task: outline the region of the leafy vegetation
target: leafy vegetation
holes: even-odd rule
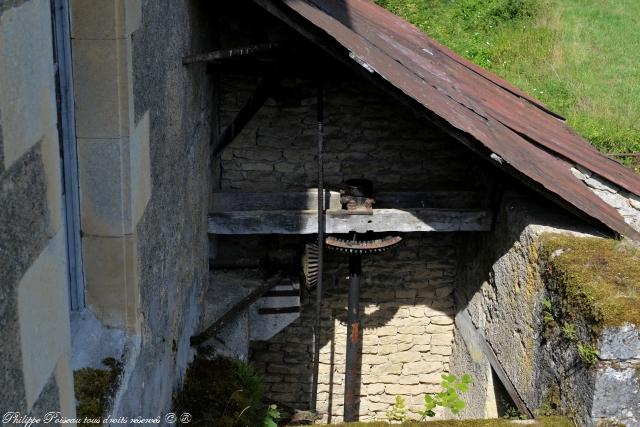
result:
[[[469,387],[473,382],[472,377],[465,373],[459,380],[454,374],[443,374],[442,377],[443,380],[441,384],[442,390],[438,393],[432,396],[427,394],[424,398],[425,404],[424,409],[420,414],[422,420],[426,417],[433,417],[436,415],[434,409],[439,406],[448,409],[454,414],[458,414],[465,406],[465,402],[460,398],[459,393],[467,392]]]
[[[564,337],[571,341],[576,341],[577,339],[577,332],[575,324],[566,321],[562,327],[562,333]]]
[[[460,397],[459,393],[468,392],[469,386],[473,384],[473,379],[469,374],[465,374],[459,379],[454,374],[442,374],[441,391],[433,395],[425,394],[423,410],[417,412],[421,421],[428,417],[433,417],[436,415],[435,410],[438,406],[449,409],[453,414],[457,414],[465,407],[465,403]],[[405,399],[401,396],[396,396],[395,402],[386,414],[388,420],[394,422],[406,422],[411,420]]]
[[[598,360],[597,349],[593,345],[582,343],[577,343],[577,351],[580,358],[587,366],[591,366],[595,364]]]
[[[597,0],[374,0],[379,4],[413,23],[429,35],[468,59],[501,76],[517,87],[531,94],[568,119],[568,124],[589,140],[599,149],[606,152],[640,152],[640,84],[640,26],[638,20],[640,13],[640,3],[636,0],[620,0],[614,3]]]
[[[387,420],[394,422],[404,422],[410,419],[408,408],[407,408],[405,399],[401,396],[396,396],[394,403],[386,414]]]
[[[182,391],[175,396],[176,413],[189,412],[193,418],[191,425],[198,426],[240,427],[253,426],[275,427],[280,415],[277,406],[264,404],[264,397],[265,387],[261,377],[256,373],[252,365],[238,360],[220,357],[209,359],[200,355],[192,363],[187,371]]]

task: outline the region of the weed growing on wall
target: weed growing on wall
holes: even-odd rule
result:
[[[388,420],[392,422],[404,422],[410,419],[408,408],[407,408],[405,399],[401,396],[396,396],[394,403],[386,414]]]
[[[461,398],[459,393],[463,393],[468,391],[469,387],[473,382],[472,377],[468,374],[464,374],[459,380],[454,374],[443,374],[442,377],[443,380],[441,384],[442,390],[438,393],[434,395],[425,395],[424,400],[425,402],[423,411],[419,412],[421,419],[435,416],[435,408],[439,406],[448,409],[454,414],[458,414],[465,407],[465,403]]]
[[[598,360],[596,347],[587,343],[577,343],[576,349],[580,358],[587,366],[591,366],[595,364]]]
[[[424,397],[424,405],[423,410],[416,413],[420,416],[420,420],[424,420],[428,417],[433,417],[436,415],[435,410],[438,407],[446,408],[454,414],[458,414],[466,405],[460,396],[460,393],[465,393],[473,383],[471,375],[464,373],[460,379],[455,375],[451,374],[442,374],[441,391],[433,395],[426,394]],[[386,414],[389,421],[400,422],[405,422],[411,419],[406,404],[405,399],[401,396],[396,396],[395,402]]]

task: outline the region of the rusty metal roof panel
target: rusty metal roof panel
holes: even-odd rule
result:
[[[273,0],[272,4],[284,5],[323,31],[351,52],[356,59],[365,63],[387,81],[459,130],[471,135],[513,167],[550,193],[617,232],[629,236],[637,236],[616,210],[604,202],[572,174],[571,167],[579,165],[640,196],[640,176],[603,155],[566,125],[560,116],[552,112],[539,101],[511,86],[505,81],[461,57],[428,37],[414,26],[368,0]]]

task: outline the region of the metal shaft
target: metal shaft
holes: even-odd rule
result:
[[[314,347],[312,386],[310,404],[310,409],[315,412],[317,408],[317,397],[319,368],[320,346],[320,332],[323,279],[324,228],[324,200],[323,155],[323,122],[324,118],[323,91],[323,85],[319,80],[317,92],[317,156],[318,178],[318,254],[317,258],[318,266],[317,277],[314,327],[313,331]]]
[[[359,310],[360,290],[361,268],[361,255],[351,255],[349,258],[349,266],[350,282],[348,298],[347,329],[346,362],[345,386],[344,419],[345,422],[358,421],[359,409],[359,353],[361,345],[360,340],[360,325]]]

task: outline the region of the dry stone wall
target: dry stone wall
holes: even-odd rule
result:
[[[360,355],[360,420],[382,419],[397,395],[403,395],[412,409],[421,409],[424,394],[436,391],[442,372],[448,372],[454,335],[453,317],[455,312],[453,290],[456,267],[456,252],[451,234],[410,234],[401,246],[385,254],[363,258],[363,280],[361,292],[362,344]],[[253,343],[252,357],[259,372],[264,375],[269,396],[295,407],[308,408],[310,398],[312,375],[312,333],[315,295],[310,295],[304,304],[300,318],[268,342]],[[325,283],[327,288],[322,305],[321,348],[318,400],[318,409],[330,423],[342,421],[343,407],[346,337],[346,314],[348,279],[348,260],[346,256],[328,253]]]
[[[457,325],[464,316],[469,319],[472,334],[486,341],[519,397],[534,414],[557,412],[573,417],[579,426],[616,425],[639,426],[638,399],[638,362],[640,358],[640,335],[637,328],[631,325],[604,329],[595,348],[597,358],[592,366],[581,360],[576,343],[568,338],[570,333],[563,329],[568,322],[574,326],[574,333],[581,344],[588,343],[585,333],[593,327],[593,319],[571,318],[560,312],[562,296],[548,278],[548,264],[541,254],[541,234],[546,233],[570,233],[582,237],[598,232],[535,199],[508,192],[504,198],[494,231],[479,238],[462,238],[460,259],[465,261],[458,272],[455,293]],[[464,418],[476,418],[501,415],[510,399],[499,392],[486,350],[472,340],[466,340],[463,333],[457,333],[451,363],[453,374],[471,373],[475,380],[474,389],[466,396],[467,407],[459,414]],[[549,311],[552,306],[553,321],[549,323]]]
[[[373,181],[377,191],[447,188],[475,188],[483,182],[478,161],[463,147],[424,120],[414,116],[411,110],[389,99],[366,83],[358,80],[327,83],[325,94],[325,142],[324,169],[326,184],[335,187],[346,179],[364,177]],[[220,162],[219,187],[227,191],[270,191],[303,190],[317,186],[316,139],[317,128],[315,83],[296,80],[285,80],[275,97],[268,101],[227,149],[222,153]],[[220,104],[221,108],[220,125],[228,124],[257,85],[253,80],[222,76]]]

